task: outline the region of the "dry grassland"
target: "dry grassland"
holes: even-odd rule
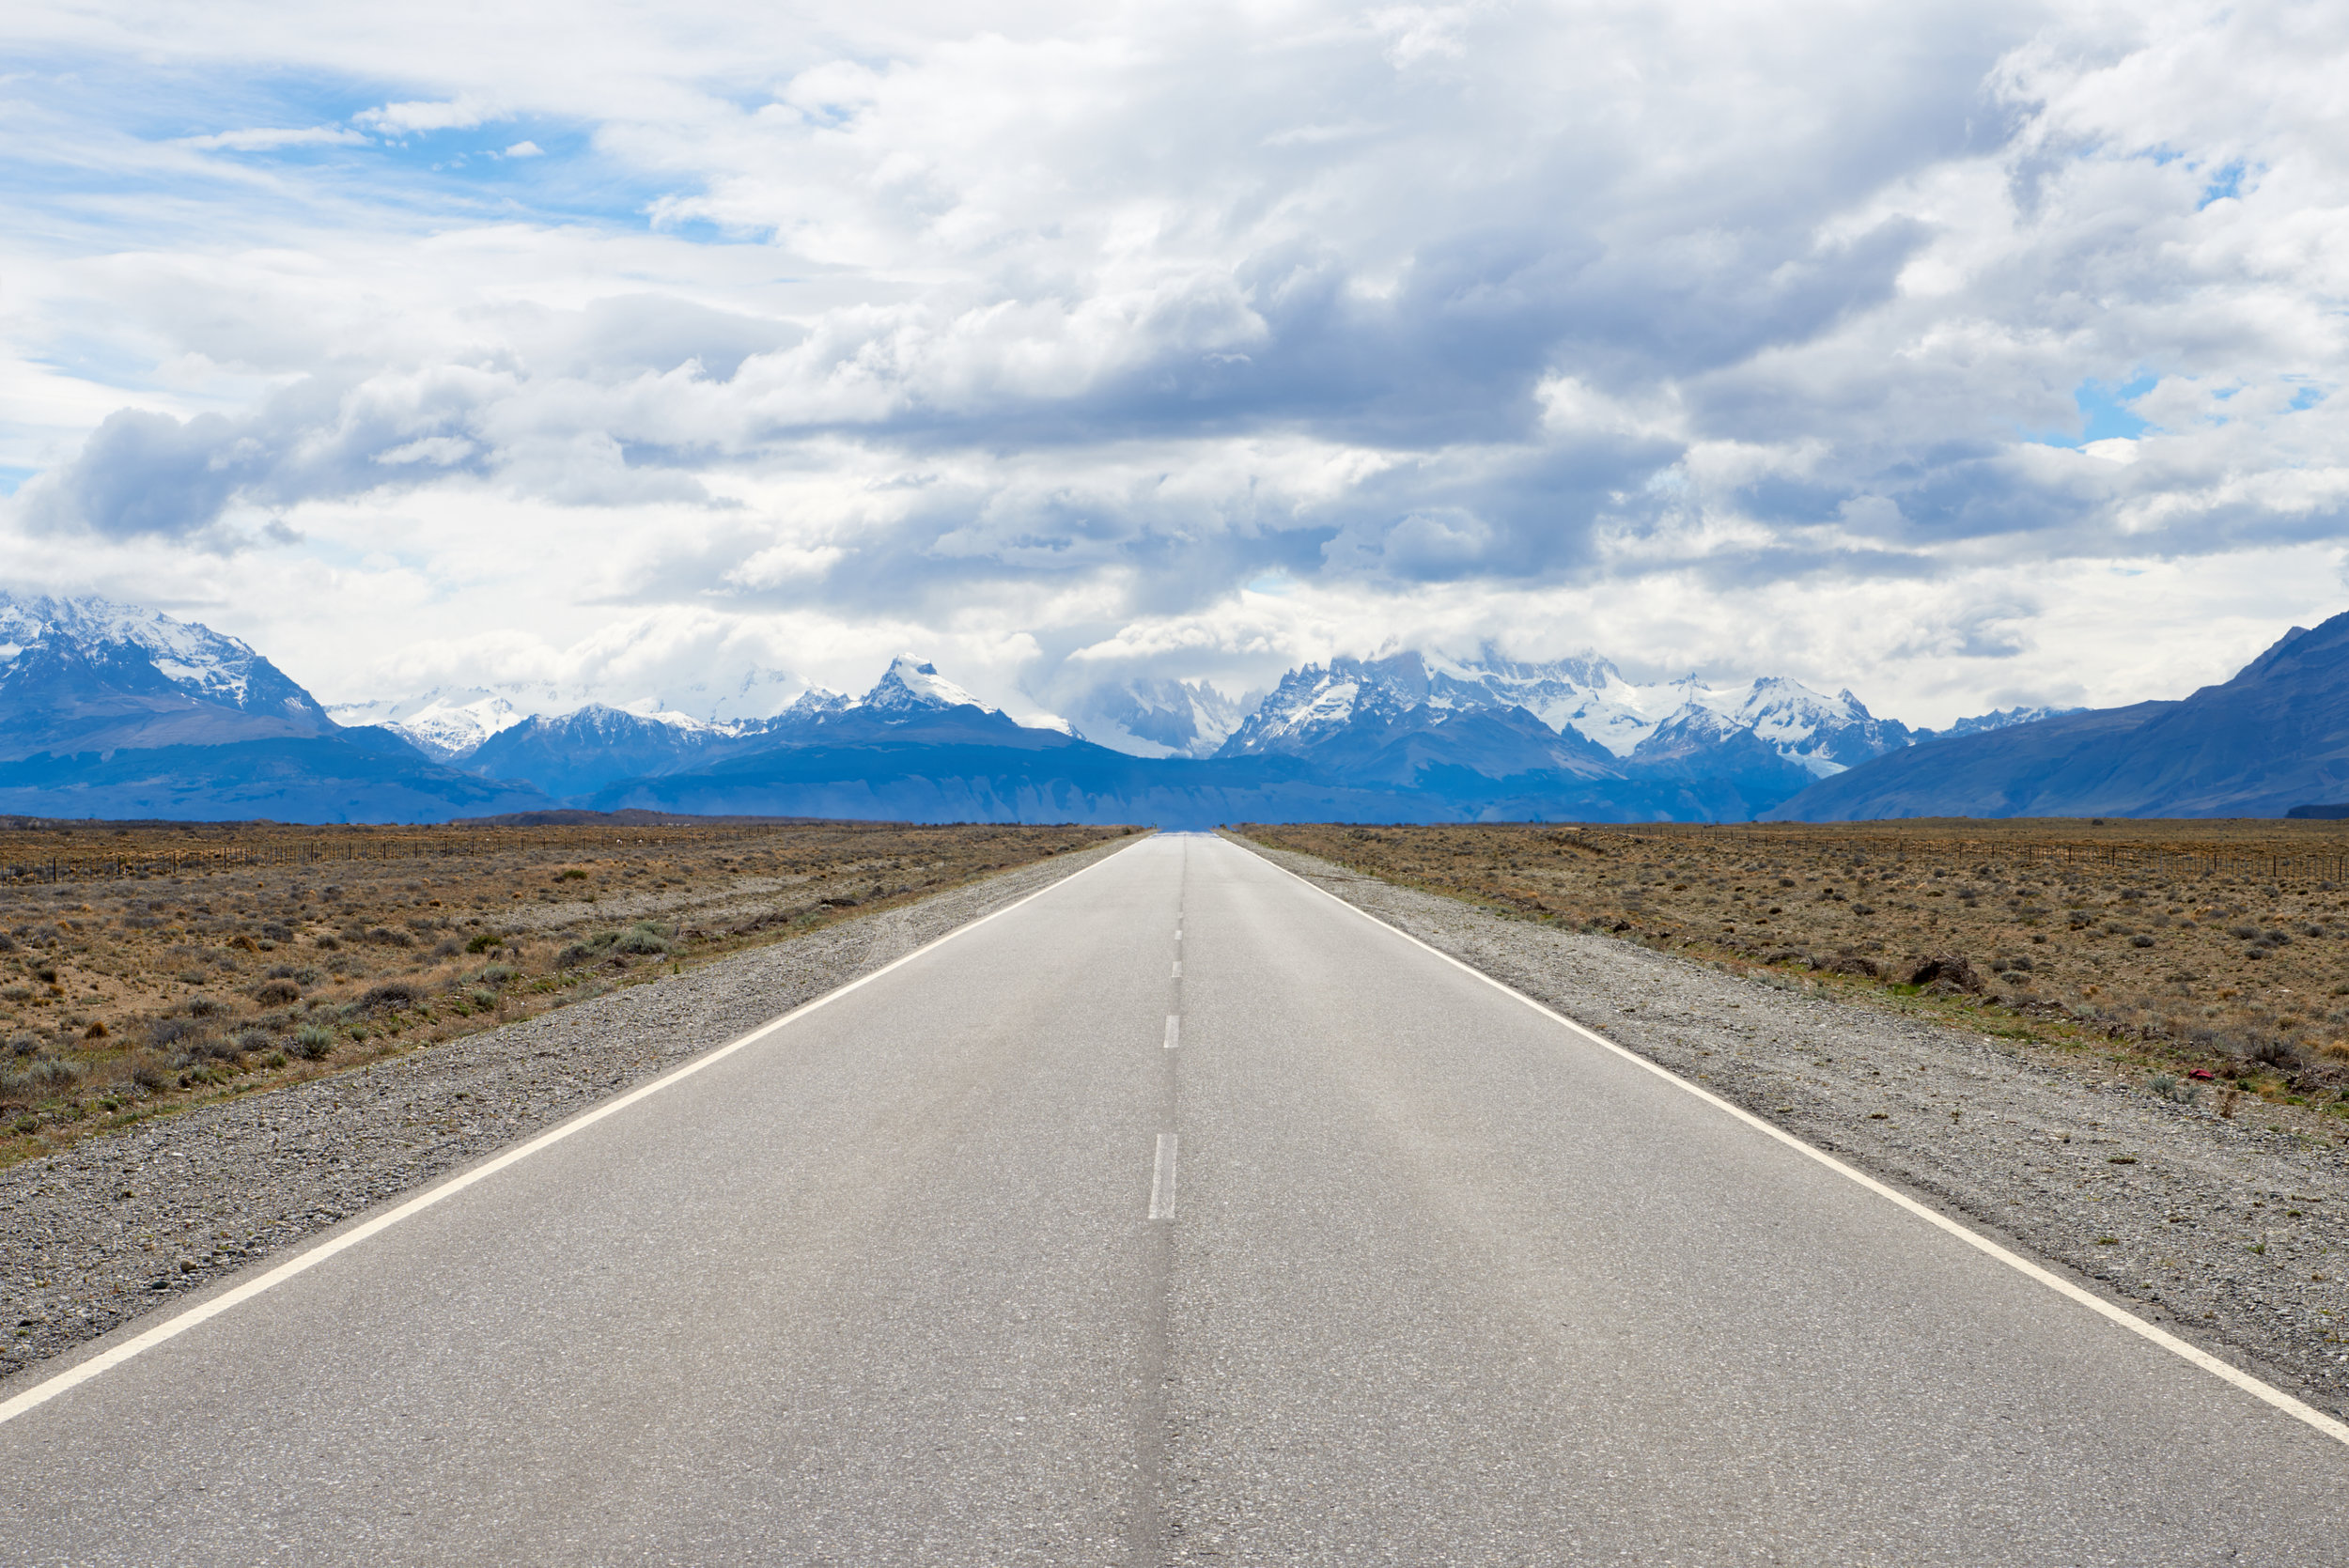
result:
[[[2186,1101],[2210,1094],[2225,1115],[2248,1097],[2349,1117],[2349,825],[2334,823],[2049,820],[1714,828],[1668,826],[1245,827],[1246,836],[1516,916],[1590,929],[1893,1006],[1963,1016],[1968,1028],[2069,1048],[2094,1046],[2151,1071],[2156,1092]]]
[[[506,1022],[700,961],[1130,832],[1127,829],[815,823],[781,826],[358,829],[87,824],[0,833],[0,1167],[170,1109],[283,1084]]]

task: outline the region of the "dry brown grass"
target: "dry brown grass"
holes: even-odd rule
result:
[[[2349,823],[2111,821],[1884,823],[1754,828],[1490,826],[1409,828],[1246,827],[1246,836],[1527,918],[1612,933],[1738,968],[1766,969],[1888,1004],[1964,1013],[1972,1027],[2061,1044],[2115,1044],[2148,1064],[2174,1066],[2186,1094],[2201,1074],[2271,1099],[2349,1110],[2349,881],[2339,869],[2349,855]]]
[[[1110,828],[814,823],[767,827],[326,829],[86,825],[0,834],[0,865],[42,868],[0,882],[0,1165],[56,1149],[85,1134],[192,1103],[272,1086],[493,1026],[682,966],[879,908],[1130,831]],[[51,860],[85,869],[72,880],[47,880]],[[101,864],[148,867],[125,876],[90,875]]]

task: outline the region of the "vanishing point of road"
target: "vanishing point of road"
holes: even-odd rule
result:
[[[189,1323],[155,1316],[89,1348],[65,1376],[0,1406],[0,1560],[29,1564],[1961,1564],[2318,1563],[2349,1560],[2349,1444],[2246,1379],[2217,1373],[2051,1281],[1222,841],[1152,837],[598,1112],[221,1288]]]

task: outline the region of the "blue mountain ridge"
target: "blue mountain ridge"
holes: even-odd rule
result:
[[[2185,698],[2091,710],[1926,744],[1882,756],[1812,785],[1763,813],[1767,820],[1842,821],[1932,816],[2064,816],[2276,817],[2299,805],[2349,800],[2349,613],[2310,629],[2294,628],[2229,681],[2202,688]]]
[[[297,823],[426,823],[551,807],[554,802],[534,786],[490,780],[435,764],[396,736],[353,729],[332,737],[243,740],[210,746],[171,745],[59,754],[51,753],[0,761],[0,815],[117,820],[268,820]]]
[[[1545,768],[1499,772],[1433,758],[1422,751],[1423,725],[1367,722],[1389,733],[1355,734],[1341,764],[1283,755],[1201,759],[1143,759],[1050,731],[1024,730],[1002,716],[965,708],[900,727],[844,716],[816,743],[772,745],[673,773],[627,781],[599,791],[583,803],[596,810],[632,808],[705,815],[768,814],[917,820],[1137,822],[1190,828],[1240,820],[1442,821],[1509,820],[1641,820],[1750,815],[1758,803],[1719,781],[1595,779]]]
[[[580,799],[627,779],[676,770],[724,753],[736,739],[708,729],[688,729],[594,703],[567,715],[535,717],[492,736],[464,758],[465,770],[491,778],[525,783],[558,800]]]

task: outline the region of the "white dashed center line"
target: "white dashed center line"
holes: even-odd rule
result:
[[[1148,1218],[1152,1220],[1171,1219],[1174,1208],[1176,1179],[1175,1170],[1177,1137],[1173,1133],[1158,1134]]]
[[[1168,1049],[1176,1048],[1178,1045],[1179,1024],[1179,1016],[1171,1015],[1167,1017],[1163,1044],[1164,1048]]]

